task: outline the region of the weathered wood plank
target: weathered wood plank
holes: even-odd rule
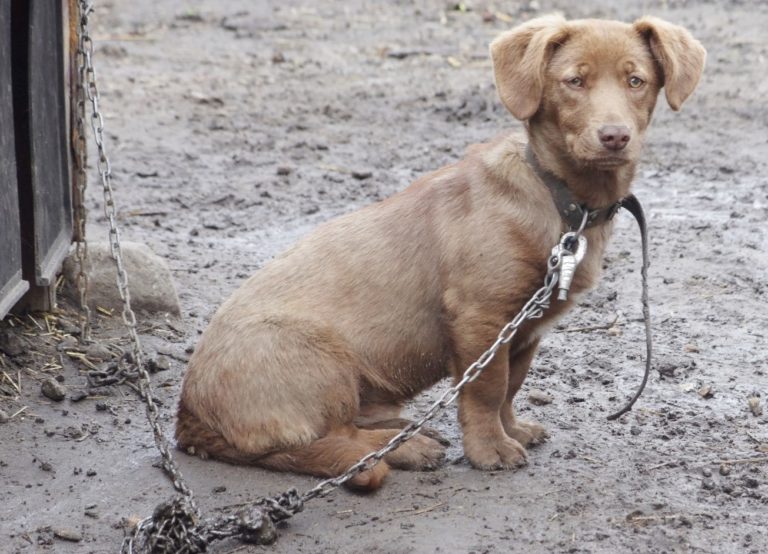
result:
[[[56,273],[68,251],[72,236],[71,196],[66,102],[65,95],[63,18],[61,0],[32,0],[30,4],[28,79],[29,101],[31,181],[34,203],[35,279],[38,286],[50,286],[55,284]]]
[[[19,224],[19,204],[17,184],[11,75],[11,0],[0,0],[0,319],[4,317],[13,306],[29,288],[29,283],[22,279],[21,239]]]

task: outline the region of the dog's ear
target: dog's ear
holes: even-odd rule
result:
[[[633,23],[634,28],[648,41],[651,51],[663,74],[665,93],[668,103],[673,110],[678,111],[683,103],[692,93],[698,83],[704,68],[706,57],[706,49],[685,29],[654,17],[646,16]]]
[[[517,119],[524,120],[533,116],[539,108],[542,96],[546,66],[556,45],[567,37],[566,20],[558,14],[537,18],[502,34],[491,43],[490,48],[498,94],[503,104]]]

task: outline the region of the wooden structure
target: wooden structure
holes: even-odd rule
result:
[[[72,114],[77,105],[71,102],[75,78],[76,26],[70,24],[70,14],[75,15],[76,0],[0,0],[0,319],[12,308],[19,305],[36,309],[49,309],[54,302],[56,276],[72,242],[72,194],[75,174],[71,146]]]

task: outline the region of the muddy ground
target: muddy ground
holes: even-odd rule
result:
[[[453,443],[446,466],[432,473],[393,472],[381,492],[363,497],[343,491],[311,504],[280,531],[280,539],[273,547],[243,547],[242,552],[767,552],[768,416],[752,414],[747,398],[764,405],[768,394],[766,325],[768,105],[768,7],[762,1],[603,1],[475,2],[417,1],[360,1],[137,0],[97,2],[96,58],[124,237],[147,243],[170,263],[183,304],[181,321],[142,317],[140,325],[148,357],[170,361],[170,369],[153,375],[168,430],[187,356],[215,309],[241,280],[318,223],[390,195],[420,175],[459,158],[467,145],[519,126],[496,100],[486,46],[495,33],[544,11],[561,10],[568,16],[631,19],[648,12],[687,26],[710,51],[702,86],[678,114],[660,101],[634,189],[649,211],[653,262],[650,278],[657,356],[648,390],[632,413],[612,424],[604,419],[640,382],[643,350],[639,303],[639,240],[630,216],[621,215],[601,283],[544,343],[518,404],[524,416],[542,421],[551,431],[551,441],[531,451],[529,466],[517,472],[478,472],[462,458],[454,407],[436,422]],[[51,319],[52,334],[40,314],[11,321],[23,347],[0,355],[4,372],[0,408],[13,417],[0,427],[0,543],[2,552],[112,552],[119,548],[125,517],[147,514],[171,494],[136,396],[126,387],[73,402],[86,383],[79,363],[54,348],[71,327]],[[179,462],[205,510],[213,512],[292,487],[309,488],[315,479],[203,461],[178,454]],[[96,241],[105,235],[96,180],[91,178],[89,235]],[[40,380],[60,374],[68,398],[57,404],[40,395]],[[96,315],[97,336],[109,344],[125,344],[111,317]],[[541,407],[525,400],[532,388],[548,392],[554,401]],[[432,390],[408,407],[415,416],[436,396]],[[241,548],[231,541],[216,546],[223,553]],[[19,376],[21,395],[9,382]]]

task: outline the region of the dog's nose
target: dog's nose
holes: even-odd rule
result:
[[[601,143],[606,149],[618,151],[623,149],[628,143],[631,137],[630,130],[627,126],[621,125],[605,125],[598,130],[598,136]]]

